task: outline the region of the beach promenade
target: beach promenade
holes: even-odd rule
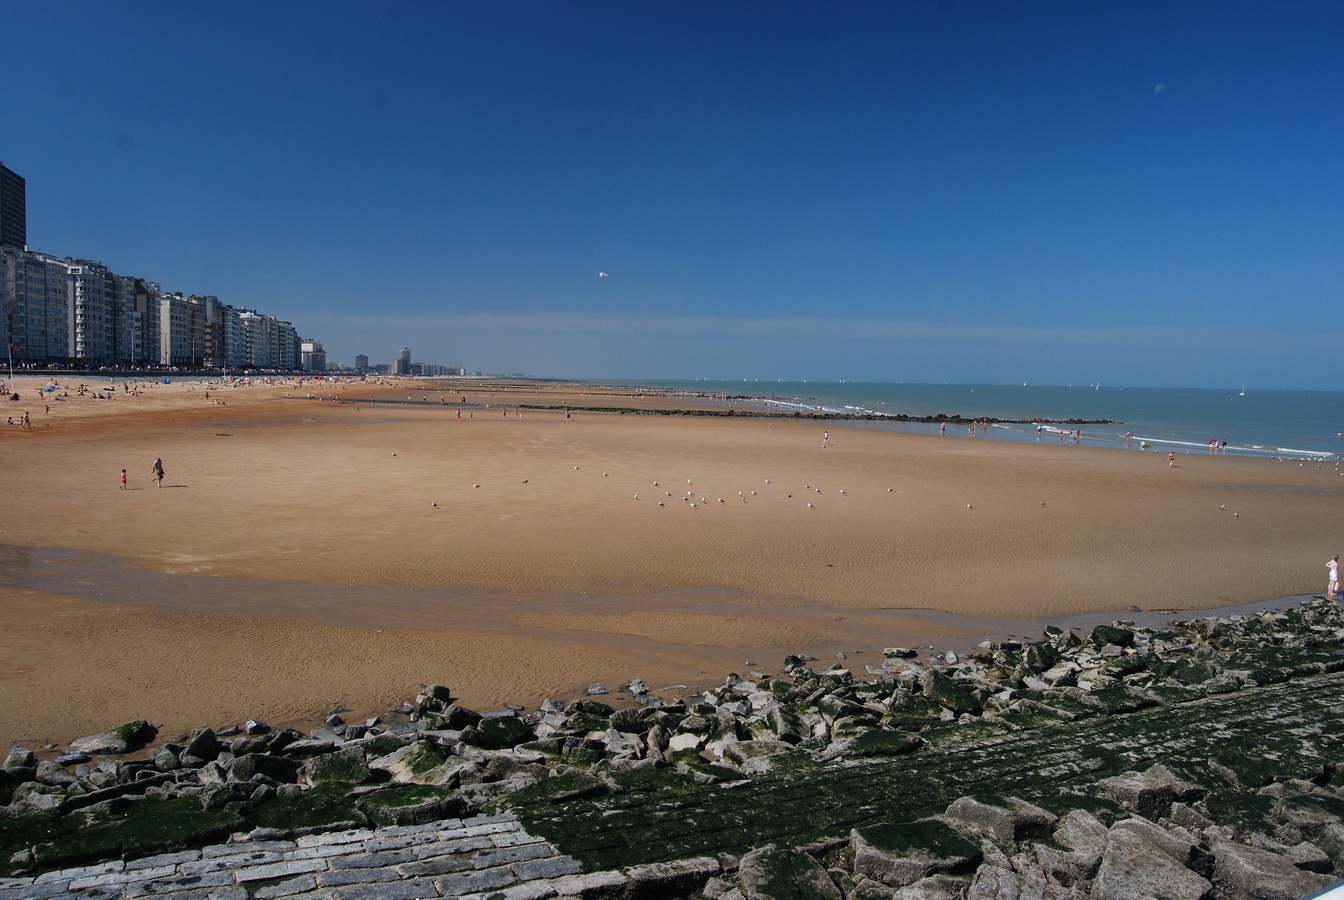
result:
[[[1008,620],[1059,622],[1129,608],[1205,608],[1322,591],[1342,481],[1335,465],[1189,455],[1175,463],[1144,452],[891,434],[807,420],[595,412],[589,408],[724,410],[716,401],[547,384],[409,381],[383,383],[143,384],[138,391],[84,379],[104,400],[59,377],[61,400],[37,397],[46,377],[20,376],[10,416],[29,414],[31,427],[0,431],[0,462],[9,486],[0,533],[0,595],[10,624],[0,636],[0,736],[36,749],[142,717],[173,731],[258,717],[277,725],[314,722],[339,703],[371,716],[427,683],[451,683],[466,705],[481,709],[580,695],[592,682],[696,688],[763,657],[769,665],[788,653],[871,655],[891,645],[968,647]],[[156,457],[166,468],[161,487],[150,475]]]

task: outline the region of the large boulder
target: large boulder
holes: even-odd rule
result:
[[[464,744],[482,749],[493,750],[511,748],[537,737],[525,722],[511,715],[481,719],[475,726],[469,726],[461,730],[459,737]]]
[[[473,813],[474,809],[465,799],[455,796],[422,794],[402,788],[385,791],[373,792],[360,797],[355,806],[377,825],[419,825],[451,818],[460,818]]]
[[[1186,868],[1165,852],[1156,848],[1132,831],[1123,829],[1112,829],[1109,833],[1099,869],[1093,883],[1092,896],[1098,900],[1134,900],[1139,897],[1148,900],[1205,900],[1212,895],[1213,886],[1211,882]]]
[[[983,856],[978,844],[962,835],[940,819],[925,819],[914,822],[876,825],[853,829],[850,838],[850,850],[854,859],[854,872],[886,885],[897,887],[911,884],[933,874],[971,874]]]
[[[1043,872],[1033,869],[1021,873],[1002,866],[984,864],[976,872],[966,896],[966,900],[1019,900],[1019,898],[1046,898],[1047,882]]]
[[[1289,859],[1266,850],[1230,841],[1217,841],[1213,847],[1215,862],[1213,878],[1221,896],[1230,900],[1295,900],[1321,890],[1335,882],[1333,878],[1299,869]]]
[[[945,709],[957,714],[968,713],[979,714],[982,710],[982,698],[971,688],[950,678],[939,672],[930,669],[921,673],[921,686],[924,694],[927,698]]]
[[[315,756],[307,760],[304,766],[304,773],[310,786],[330,782],[359,784],[368,780],[372,774],[362,748],[355,746],[344,746],[335,751]]]
[[[722,751],[722,759],[740,768],[750,760],[762,757],[767,757],[786,753],[794,749],[793,745],[783,741],[768,739],[745,741],[730,741],[724,744]]]
[[[421,714],[428,713],[443,713],[455,702],[448,687],[437,684],[432,684],[423,689],[416,697],[414,703]]]
[[[142,720],[136,720],[109,731],[94,735],[79,738],[71,742],[71,748],[91,755],[104,754],[120,755],[143,748],[157,733],[157,728]]]
[[[232,780],[240,782],[250,781],[259,775],[280,783],[297,783],[299,770],[301,765],[299,761],[264,753],[249,753],[235,758],[230,765],[229,773]]]
[[[1105,850],[1108,833],[1108,828],[1090,812],[1083,810],[1072,810],[1061,818],[1055,826],[1053,841],[1073,851],[1100,854]]]
[[[1132,832],[1151,847],[1166,853],[1183,866],[1206,878],[1212,878],[1214,866],[1213,855],[1193,836],[1178,826],[1163,828],[1143,818],[1136,817],[1117,822],[1112,829]]]
[[[772,844],[746,854],[740,859],[738,878],[743,896],[748,900],[776,900],[783,897],[792,900],[843,900],[843,895],[825,870],[812,856],[796,850],[778,849]]]
[[[1057,817],[1041,808],[1015,797],[1011,797],[1001,801],[985,802],[969,797],[962,797],[952,803],[946,811],[945,816],[950,821],[963,823],[1000,844],[1006,844],[1018,841],[1049,838]]]
[[[1099,785],[1104,792],[1126,809],[1153,821],[1169,816],[1176,795],[1173,785],[1149,773],[1128,772],[1123,774],[1100,780]]]

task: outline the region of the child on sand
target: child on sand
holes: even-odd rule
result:
[[[161,458],[156,458],[152,465],[152,472],[156,482],[156,487],[161,487],[164,476],[164,470]]]
[[[1335,554],[1327,564],[1328,572],[1328,576],[1327,599],[1337,599],[1339,592],[1339,555]]]
[[[120,490],[127,490],[127,485],[128,479],[127,470],[123,468],[121,471],[120,484]]]

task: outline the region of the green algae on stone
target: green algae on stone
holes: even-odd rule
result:
[[[84,811],[64,816],[26,816],[0,820],[0,847],[4,848],[4,875],[19,874],[31,868],[44,869],[73,865],[86,861],[114,857],[140,857],[181,847],[200,846],[221,840],[233,831],[249,829],[234,807],[204,811],[196,797],[161,798],[148,796],[115,813]],[[27,864],[10,862],[15,852],[29,849],[31,862]]]
[[[358,784],[370,779],[371,773],[363,749],[357,746],[344,746],[331,753],[312,758],[305,764],[304,773],[310,784],[316,785],[325,782],[337,782],[351,784]]]
[[[157,733],[157,729],[144,720],[137,720],[125,724],[113,730],[112,734],[119,740],[125,743],[128,751],[139,749],[152,740]]]
[[[317,786],[296,796],[279,795],[260,803],[249,801],[242,811],[252,826],[288,831],[319,827],[348,822],[364,823],[366,817],[356,807],[347,785],[339,782],[328,782]]]
[[[421,824],[447,818],[459,818],[471,811],[472,807],[465,799],[451,791],[429,785],[403,785],[362,795],[355,800],[356,807],[374,823],[381,826]]]
[[[406,760],[410,771],[416,774],[422,774],[444,763],[454,757],[449,749],[433,741],[423,740],[417,742],[415,748]]]
[[[863,757],[893,756],[911,752],[923,745],[923,739],[907,732],[872,730],[858,736],[848,746],[848,755]]]
[[[929,818],[912,822],[875,824],[855,829],[855,834],[875,850],[891,855],[909,855],[932,861],[939,861],[931,871],[958,873],[974,867],[981,855],[979,843],[966,837],[942,820]]]
[[[581,799],[601,796],[609,792],[608,784],[585,772],[568,772],[561,775],[541,780],[518,791],[511,798],[511,802],[528,804],[539,802],[562,803]]]
[[[749,898],[770,898],[774,900],[842,900],[843,896],[826,871],[814,858],[798,850],[779,849],[771,845],[748,854],[740,861],[739,876],[743,886],[743,893]]]
[[[389,733],[381,735],[361,741],[360,744],[364,749],[369,758],[377,758],[391,753],[399,749],[407,743],[405,739]]]
[[[567,733],[582,734],[600,731],[606,731],[610,726],[609,717],[595,717],[585,713],[580,713],[570,717],[564,730]]]

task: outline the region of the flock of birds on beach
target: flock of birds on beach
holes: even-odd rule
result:
[[[689,489],[676,498],[660,481],[654,480],[651,486],[659,489],[663,497],[657,501],[657,507],[666,509],[669,500],[674,501],[678,500],[689,509],[698,509],[713,505],[707,496]],[[744,490],[737,491],[737,500],[742,503],[748,503],[750,498],[760,496],[758,490]],[[802,489],[812,495],[819,495],[823,493],[821,488],[805,483]],[[726,504],[730,501],[722,497],[715,497],[716,504]],[[838,489],[835,493],[840,496],[848,496],[847,489]],[[808,509],[815,509],[816,505],[810,499],[804,506]],[[763,479],[763,486],[773,486],[772,479]],[[437,501],[431,501],[431,509],[441,509]],[[482,483],[473,483],[471,487],[478,490],[482,487]],[[641,494],[636,493],[631,496],[636,501],[641,500]],[[785,493],[785,499],[794,499],[794,493]],[[686,484],[694,488],[694,479],[687,479]],[[1218,508],[1220,512],[1226,511],[1226,504],[1220,504]],[[1044,508],[1048,505],[1045,500],[1040,500],[1039,507]],[[886,493],[894,493],[894,487],[886,487]],[[973,510],[975,505],[967,502],[966,509]],[[610,472],[602,472],[600,477],[609,478]],[[1232,518],[1240,518],[1239,512],[1233,511]],[[573,471],[581,471],[581,466],[575,465]],[[520,484],[528,484],[530,479],[523,479]]]
[[[661,491],[661,499],[657,499],[657,508],[668,508],[668,502],[679,500],[688,509],[698,509],[718,504],[728,505],[729,501],[723,497],[717,495],[713,504],[707,495],[688,489],[678,497],[658,480],[653,480],[651,486]],[[805,504],[805,508],[810,509],[818,508],[811,500],[824,493],[821,488],[810,484],[804,484],[801,490],[807,493],[811,498]],[[745,489],[737,492],[737,502],[748,503],[751,498],[761,496],[757,489]],[[845,489],[838,489],[834,493],[839,496],[848,496],[849,492]],[[763,486],[773,487],[773,479],[763,479]],[[441,509],[438,501],[431,501],[431,509]],[[784,499],[794,499],[794,493],[786,491]],[[687,479],[686,484],[693,489],[695,480]],[[482,487],[482,483],[474,483],[470,486],[476,490]],[[631,498],[637,501],[641,500],[641,494],[635,493]],[[895,487],[886,487],[886,493],[895,493]],[[609,478],[610,472],[602,472],[600,477]],[[973,504],[967,502],[966,509],[974,509]],[[581,471],[583,467],[576,465],[573,471]],[[523,479],[520,484],[529,484],[529,479]],[[1045,508],[1046,502],[1041,500],[1039,505]]]
[[[691,510],[711,506],[708,496],[702,494],[697,497],[698,492],[688,489],[678,499]],[[657,501],[658,508],[667,508],[667,501],[677,499],[659,481],[653,480],[652,486],[661,490],[662,498]],[[747,503],[751,497],[759,496],[758,490],[744,490],[737,491],[737,500],[742,503]],[[812,495],[822,495],[822,489],[809,484],[804,484],[802,490]],[[840,488],[836,493],[840,496],[848,496],[848,491]],[[722,497],[716,497],[717,504],[728,504],[727,500]],[[816,505],[809,500],[805,505],[807,509],[815,509]],[[437,501],[431,501],[431,509],[441,509]],[[763,479],[763,486],[772,486],[772,479]],[[471,487],[478,490],[482,487],[482,483],[473,483]],[[785,493],[785,499],[794,499],[794,493]],[[1226,511],[1226,504],[1220,504],[1218,508],[1220,512]],[[1047,505],[1045,500],[1041,500],[1038,505],[1044,509]],[[635,493],[632,498],[638,502],[641,498],[640,494]],[[687,479],[686,484],[694,488],[693,479]],[[894,487],[886,487],[886,493],[894,493]],[[967,502],[966,509],[973,510],[975,505]],[[1239,519],[1241,514],[1234,511],[1231,517]],[[609,478],[611,473],[602,472],[600,477]],[[581,471],[582,466],[574,465],[574,471]],[[530,479],[523,479],[520,484],[528,484]],[[1340,462],[1335,464],[1335,470],[1340,470]]]

